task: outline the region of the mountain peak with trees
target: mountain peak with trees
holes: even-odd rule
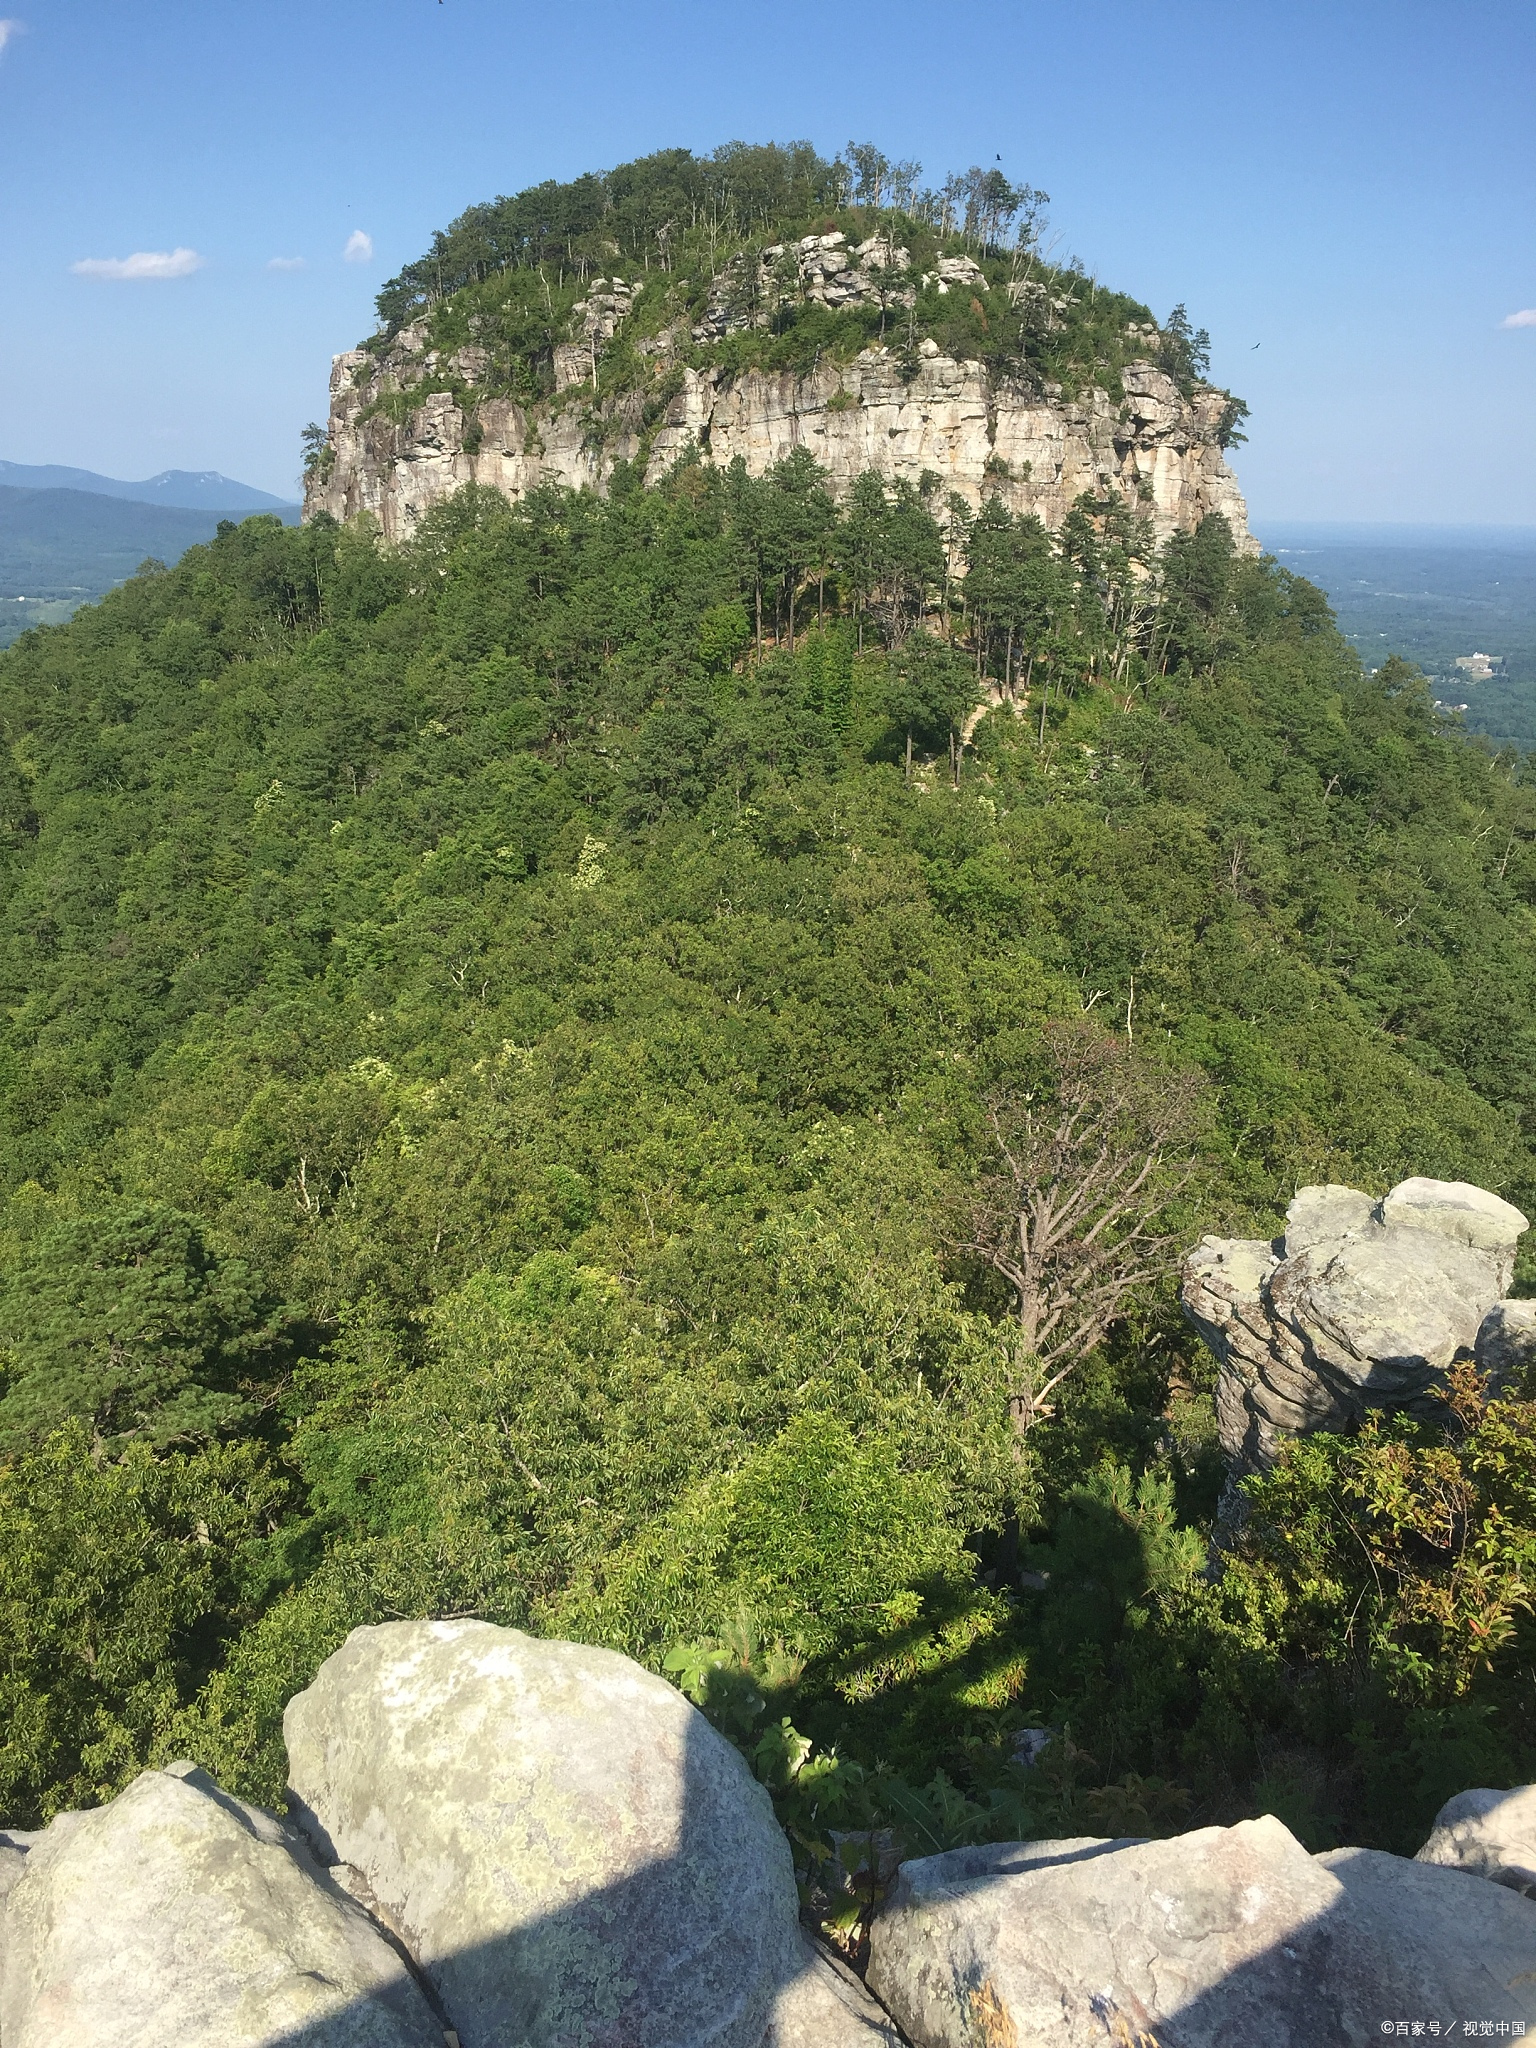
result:
[[[976,507],[990,495],[1057,528],[1078,495],[1118,492],[1148,506],[1162,538],[1219,511],[1247,546],[1245,509],[1223,454],[1241,435],[1244,404],[1209,382],[1209,341],[1179,306],[1160,326],[1146,308],[1057,257],[1041,191],[979,166],[925,187],[918,164],[891,160],[867,142],[828,161],[807,145],[726,145],[705,158],[680,149],[470,208],[380,292],[378,332],[336,361],[330,422],[306,430],[307,503],[341,518],[372,511],[388,538],[402,538],[429,507],[470,481],[519,499],[543,482],[608,489],[616,465],[636,466],[651,483],[690,449],[724,468],[739,454],[754,475],[802,445],[817,455],[841,496],[866,469],[917,485],[926,473]]]

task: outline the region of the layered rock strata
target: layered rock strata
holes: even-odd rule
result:
[[[1354,1189],[1330,1185],[1300,1190],[1287,1211],[1287,1231],[1277,1241],[1204,1238],[1184,1263],[1181,1293],[1186,1313],[1220,1362],[1215,1405],[1221,1445],[1235,1473],[1263,1470],[1288,1436],[1319,1430],[1348,1431],[1371,1409],[1435,1413],[1452,1363],[1476,1359],[1492,1389],[1509,1383],[1536,1360],[1536,1305],[1502,1299],[1512,1280],[1515,1249],[1527,1219],[1511,1205],[1480,1188],[1417,1177],[1401,1183],[1379,1202]]]
[[[840,497],[867,470],[915,484],[928,471],[973,508],[991,495],[1057,529],[1079,494],[1116,491],[1151,518],[1159,539],[1195,527],[1210,512],[1227,517],[1240,550],[1256,554],[1241,493],[1218,442],[1225,395],[1203,389],[1187,400],[1168,376],[1148,362],[1124,370],[1122,401],[1096,388],[1073,400],[1050,388],[1042,395],[992,377],[982,364],[945,355],[926,340],[910,377],[892,348],[869,347],[852,362],[818,364],[809,374],[676,366],[662,418],[645,425],[642,394],[593,401],[599,349],[625,315],[628,288],[599,279],[578,311],[577,337],[555,351],[556,397],[533,406],[481,392],[490,361],[483,348],[464,347],[445,360],[430,352],[423,324],[403,329],[384,354],[353,350],[333,359],[328,456],[306,489],[306,516],[371,514],[389,541],[407,539],[429,509],[472,482],[517,500],[544,484],[605,492],[616,464],[641,459],[652,483],[691,449],[716,468],[741,457],[754,477],[797,449],[806,448],[827,471]],[[378,402],[419,387],[423,393],[401,425]],[[678,337],[665,334],[649,345],[661,368]],[[819,281],[829,304],[840,287],[836,271]]]

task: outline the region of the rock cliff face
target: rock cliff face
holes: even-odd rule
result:
[[[309,481],[305,515],[372,513],[389,541],[407,539],[426,510],[471,481],[516,500],[543,483],[605,491],[616,462],[643,459],[647,481],[655,481],[692,445],[710,465],[726,467],[739,455],[754,476],[801,446],[825,466],[839,495],[865,470],[915,482],[928,470],[973,507],[991,495],[1056,529],[1079,493],[1115,490],[1151,516],[1160,540],[1214,512],[1227,517],[1241,551],[1255,553],[1242,496],[1218,442],[1225,395],[1205,390],[1186,400],[1168,375],[1144,362],[1123,372],[1123,402],[1096,388],[1075,400],[994,382],[982,363],[945,356],[931,339],[921,343],[914,375],[891,348],[868,348],[851,363],[820,365],[807,375],[675,367],[661,416],[647,423],[641,393],[591,404],[594,352],[622,321],[628,298],[616,285],[593,291],[586,307],[587,336],[557,348],[555,397],[534,406],[476,392],[488,369],[484,350],[466,346],[445,361],[428,351],[424,326],[404,328],[384,355],[347,351],[332,364],[328,462]],[[454,390],[429,391],[400,425],[377,401],[433,382],[452,381]],[[650,352],[662,363],[676,338],[664,334]]]

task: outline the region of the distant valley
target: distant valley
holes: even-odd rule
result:
[[[1372,669],[1392,652],[1416,662],[1432,680],[1434,695],[1446,709],[1458,709],[1468,728],[1497,743],[1536,749],[1536,528],[1412,526],[1261,522],[1258,536],[1284,567],[1325,589],[1343,632]],[[1486,663],[1471,662],[1478,653],[1492,658]]]
[[[191,546],[212,538],[221,519],[242,520],[257,512],[274,512],[290,524],[297,521],[300,508],[213,472],[168,471],[137,484],[62,466],[0,462],[0,647],[34,625],[63,623],[78,605],[98,598],[152,557],[173,563]]]

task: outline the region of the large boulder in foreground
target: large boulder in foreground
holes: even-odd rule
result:
[[[324,1859],[351,1864],[433,1985],[463,2048],[542,2048],[569,2040],[593,2048],[756,2048],[774,2026],[791,2042],[801,2014],[825,1990],[800,1939],[791,1858],[767,1797],[737,1753],[673,1687],[618,1654],[469,1621],[396,1623],[356,1630],[284,1716],[293,1806]],[[835,1998],[822,2042],[869,2038]]]
[[[1272,1816],[1155,1843],[1047,1842],[936,1857],[906,1864],[872,1931],[869,1983],[917,2048],[1093,2048],[1152,2039],[1186,2048],[1363,2044],[1378,2037],[1385,2019],[1458,2015],[1511,2021],[1536,2019],[1536,1907],[1513,1894],[1410,1861],[1360,1850],[1314,1859]]]
[[[1536,1904],[1456,1871],[1373,1850],[1346,1848],[1319,1855],[1317,1862],[1343,1887],[1343,1902],[1332,1917],[1337,1929],[1336,1979],[1347,1994],[1345,2011],[1355,2031],[1345,2038],[1363,2041],[1380,2032],[1380,2020],[1454,2014],[1460,2019],[1536,2025]]]
[[[363,1912],[322,1875],[301,1845],[271,1816],[223,1794],[201,1772],[146,1771],[108,1806],[68,1816],[6,1855],[10,1883],[0,1935],[0,2041],[15,2048],[293,2048],[441,2048],[443,2031],[405,1964]]]
[[[1018,1845],[1015,1857],[996,1853],[989,1872],[967,1851],[906,1863],[872,1931],[868,1983],[917,2048],[1035,2047],[1102,2048],[1105,2042],[1136,2041],[1177,2018],[1179,2048],[1228,2048],[1240,2041],[1281,2048],[1343,2039],[1318,1995],[1328,1948],[1321,1927],[1339,1889],[1277,1821],[1266,1819],[1168,1841],[1126,1845],[1088,1841]]]
[[[1529,1785],[1506,1790],[1479,1788],[1459,1794],[1442,1807],[1416,1860],[1422,1863],[1458,1869],[1531,1896],[1536,1895],[1536,1786]]]

